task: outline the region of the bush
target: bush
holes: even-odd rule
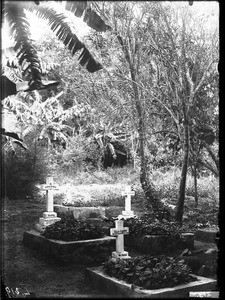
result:
[[[25,141],[29,148],[26,151],[17,146],[15,156],[8,156],[4,157],[3,165],[4,173],[5,189],[5,193],[8,198],[12,199],[29,196],[30,197],[34,197],[36,190],[35,185],[36,183],[45,181],[46,177],[50,171],[49,165],[50,155],[46,150],[46,149],[34,144],[32,137],[34,136],[31,136],[25,140]]]
[[[139,236],[150,235],[158,235],[172,238],[175,240],[180,239],[180,234],[184,232],[184,228],[180,227],[177,223],[164,220],[159,221],[152,216],[151,214],[147,213],[140,218],[133,218],[127,219],[123,222],[125,227],[129,227],[129,235],[132,236],[136,236],[135,235]],[[114,219],[112,218],[104,218],[104,220],[110,227],[114,227]]]
[[[155,235],[170,236],[179,237],[180,235],[180,227],[176,223],[165,220],[160,221],[151,219],[151,217],[149,217],[149,214],[145,214],[139,219],[132,218],[127,220],[125,220],[124,225],[129,227],[129,234],[132,235],[137,235],[141,236],[146,235]]]
[[[75,241],[80,240],[95,239],[103,237],[105,234],[103,228],[100,226],[88,224],[84,222],[79,221],[73,218],[73,216],[65,216],[64,218],[57,222],[46,227],[43,233],[42,234],[45,238],[66,241]]]
[[[157,257],[148,255],[144,255],[124,260],[118,259],[120,260],[110,259],[103,264],[103,268],[107,275],[123,280],[130,284],[134,284],[138,286],[142,287],[146,289],[157,289],[162,288],[173,287],[178,285],[188,283],[197,280],[196,276],[191,275],[191,271],[189,267],[183,262],[185,261],[162,255]]]

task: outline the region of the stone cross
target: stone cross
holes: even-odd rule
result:
[[[54,184],[53,183],[53,177],[47,177],[46,182],[46,184],[42,185],[42,189],[45,190],[46,190],[46,212],[54,212],[53,203],[53,193],[55,190],[59,190],[59,189],[58,185]]]
[[[68,203],[72,203],[72,199],[71,190],[69,184],[67,184],[66,187],[66,198],[65,202]]]
[[[123,227],[123,220],[116,220],[115,223],[115,228],[110,228],[110,235],[112,236],[116,236],[116,251],[112,252],[112,257],[117,259],[119,258],[121,259],[130,258],[127,251],[124,251],[124,234],[129,234],[129,228],[127,227]]]
[[[46,184],[42,185],[42,189],[45,190],[46,190],[46,212],[43,213],[43,217],[41,218],[39,218],[39,224],[36,224],[35,228],[37,229],[35,230],[42,232],[46,226],[50,225],[56,222],[61,220],[61,218],[57,217],[57,213],[55,211],[54,213],[53,202],[53,193],[54,191],[59,189],[58,185],[54,184],[53,183],[53,177],[47,177],[46,182]]]
[[[122,196],[126,196],[125,201],[125,209],[126,210],[122,211],[122,215],[119,215],[119,218],[125,218],[125,219],[127,218],[134,217],[134,213],[135,212],[131,211],[131,196],[134,196],[135,194],[135,192],[133,191],[131,191],[131,186],[126,186],[125,191],[121,193]]]

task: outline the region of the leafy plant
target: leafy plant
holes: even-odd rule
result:
[[[68,216],[66,217],[65,217],[59,221],[46,227],[43,233],[42,234],[45,238],[66,241],[73,241],[91,239],[95,239],[100,238],[104,236],[104,232],[102,227],[95,225],[88,224],[84,222],[79,221],[73,218],[73,216]]]
[[[119,260],[110,259],[103,264],[103,268],[107,275],[126,281],[127,283],[134,284],[141,287],[148,289],[156,289],[169,287],[173,287],[178,285],[188,283],[197,280],[197,278],[191,274],[190,268],[185,264],[184,260],[180,260],[162,255],[157,257],[148,255],[143,255],[124,260],[118,259]]]
[[[11,199],[14,199],[28,196],[33,197],[36,192],[35,183],[45,181],[46,176],[49,174],[50,166],[48,163],[50,158],[50,153],[41,147],[37,147],[35,143],[34,138],[35,133],[33,131],[28,137],[27,135],[25,142],[30,147],[26,151],[19,146],[14,142],[13,148],[5,144],[3,149],[4,151],[4,156],[2,162],[2,168],[4,172],[2,178],[3,185],[4,191],[4,195]]]
[[[144,214],[140,219],[136,218],[132,218],[127,220],[125,220],[124,224],[129,227],[129,233],[132,235],[154,235],[173,236],[179,236],[180,232],[180,228],[176,223],[167,221],[167,220],[158,221],[157,219],[153,220],[151,218],[148,214]]]
[[[80,55],[78,59],[81,66],[85,66],[89,72],[95,72],[102,68],[101,64],[97,62],[86,47],[73,32],[67,18],[65,13],[58,13],[51,4],[37,1],[16,2],[14,1],[5,1],[3,8],[3,18],[9,22],[11,34],[15,41],[14,50],[16,53],[18,61],[21,66],[25,63],[27,63],[27,67],[25,73],[30,76],[31,82],[29,85],[35,88],[39,88],[43,85],[41,75],[41,68],[42,68],[36,48],[33,44],[30,33],[30,26],[25,12],[28,11],[35,12],[39,18],[47,20],[52,31],[56,33],[58,39],[71,51],[72,55],[81,51]],[[79,2],[74,1],[70,2],[66,2],[65,10],[72,11],[77,18],[83,16],[83,21],[87,23],[88,26],[98,31],[105,31],[110,29],[91,7],[87,1]],[[61,6],[61,11],[63,11],[63,6]]]

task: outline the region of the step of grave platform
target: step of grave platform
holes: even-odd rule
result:
[[[109,276],[105,274],[102,267],[96,267],[94,268],[86,268],[85,273],[85,284],[94,287],[98,290],[103,291],[113,297],[124,296],[129,297],[142,298],[188,298],[190,292],[199,291],[210,291],[215,290],[216,284],[216,280],[208,278],[197,276],[198,280],[186,284],[182,284],[171,288],[165,288],[150,290],[144,289],[140,287],[129,284],[122,280]]]
[[[215,243],[216,245],[216,238],[218,238],[219,230],[219,228],[206,228],[202,229],[198,229],[195,233],[194,236],[195,236],[195,240],[203,241],[209,243]]]
[[[52,258],[61,263],[79,262],[83,261],[84,262],[90,261],[91,262],[102,262],[106,260],[110,257],[112,253],[115,249],[115,237],[106,236],[102,238],[96,239],[85,240],[73,241],[69,242],[51,239],[48,239],[41,235],[41,233],[34,230],[29,231],[25,231],[23,235],[23,243],[28,247],[35,250],[39,251],[47,256]]]

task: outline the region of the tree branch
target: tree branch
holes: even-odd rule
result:
[[[198,159],[198,163],[202,165],[204,167],[211,171],[216,177],[219,177],[219,173],[218,170],[217,170],[211,165],[207,162],[205,162],[200,159]]]
[[[200,88],[204,81],[206,77],[207,73],[211,66],[215,61],[211,61],[205,71],[199,83],[195,89],[194,90],[194,94],[198,93],[197,92]]]

